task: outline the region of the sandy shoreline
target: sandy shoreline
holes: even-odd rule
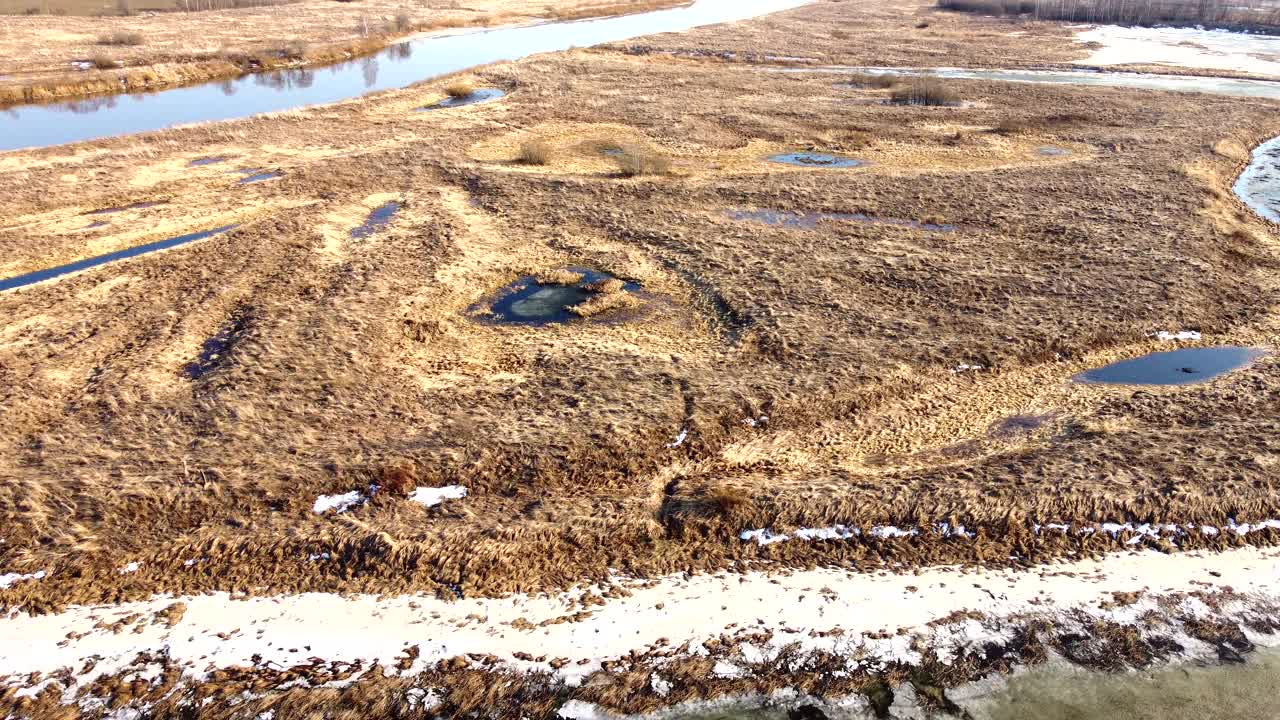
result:
[[[1148,613],[1164,614],[1163,631],[1181,648],[1168,657],[1212,657],[1216,643],[1187,629],[1197,623],[1233,623],[1258,609],[1280,603],[1280,549],[1250,547],[1218,553],[1122,553],[1017,572],[932,567],[907,574],[863,574],[825,568],[777,575],[758,572],[669,577],[655,581],[617,579],[612,584],[545,596],[445,600],[419,594],[390,597],[312,593],[238,600],[221,593],[99,606],[78,606],[40,617],[14,613],[0,623],[0,682],[16,700],[45,693],[64,702],[84,702],[101,678],[152,681],[179,667],[185,683],[202,683],[230,668],[279,669],[297,665],[343,663],[353,670],[327,687],[343,687],[379,665],[389,675],[409,678],[421,673],[483,666],[489,673],[540,675],[563,693],[591,684],[594,675],[627,658],[647,657],[657,698],[671,694],[662,667],[689,656],[712,661],[712,677],[729,682],[749,678],[784,653],[840,657],[847,673],[882,672],[895,666],[958,665],[968,653],[1013,642],[1028,623],[1048,621],[1058,629],[1139,624]],[[1250,642],[1266,643],[1266,633],[1246,631]],[[57,583],[54,576],[22,582]]]

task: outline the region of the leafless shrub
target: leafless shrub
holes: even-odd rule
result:
[[[551,149],[548,143],[540,139],[529,139],[521,143],[518,159],[520,163],[531,165],[547,165],[550,161],[552,153]]]
[[[672,165],[669,158],[647,149],[633,147],[623,148],[621,153],[613,156],[621,174],[628,177],[651,175],[667,175],[671,173]]]
[[[959,94],[936,77],[918,77],[911,79],[910,83],[894,90],[892,94],[892,102],[896,104],[927,106],[940,106],[957,105],[959,101]]]
[[[411,16],[408,11],[402,10],[397,12],[389,26],[394,32],[407,32],[413,29],[413,24]]]
[[[138,46],[144,44],[144,39],[141,33],[128,31],[117,31],[106,35],[100,36],[97,40],[97,44],[101,45],[120,46]]]

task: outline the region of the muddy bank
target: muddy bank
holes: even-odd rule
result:
[[[1189,659],[1235,660],[1274,639],[1280,598],[1280,555],[1274,550],[1245,549],[1211,554],[1127,553],[1021,571],[968,571],[936,567],[910,575],[853,573],[834,570],[681,576],[647,580],[617,579],[561,594],[487,600],[319,595],[239,599],[224,593],[96,607],[72,607],[54,615],[9,617],[0,628],[0,708],[44,718],[66,703],[169,717],[200,697],[202,718],[275,712],[275,718],[307,717],[307,704],[296,705],[301,693],[310,692],[328,707],[340,706],[346,693],[405,711],[453,714],[479,710],[487,717],[572,717],[579,712],[644,712],[698,700],[755,695],[785,688],[847,707],[894,707],[908,701],[939,711],[950,706],[947,690],[1059,656],[1083,667],[1115,671]],[[13,583],[57,583],[55,575]],[[496,690],[475,695],[477,681]],[[117,571],[127,575],[140,569],[129,564]]]

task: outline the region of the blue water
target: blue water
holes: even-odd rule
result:
[[[503,289],[489,307],[492,312],[487,321],[503,324],[517,324],[538,326],[585,320],[569,309],[588,300],[595,294],[586,287],[590,284],[613,278],[608,274],[582,267],[571,267],[566,269],[581,275],[580,281],[573,285],[559,285],[539,282],[532,276],[522,278]],[[624,291],[633,292],[640,287],[635,283],[624,283]]]
[[[805,4],[806,0],[698,0],[692,6],[619,17],[489,30],[424,38],[396,45],[368,57],[329,66],[246,75],[232,80],[142,94],[110,96],[68,103],[16,106],[0,112],[0,151],[45,146],[159,129],[180,124],[231,119],[311,105],[334,102],[378,91],[404,87],[419,81],[502,60],[514,60],[531,54],[562,50],[699,26],[744,19]]]
[[[278,178],[283,176],[283,172],[279,171],[252,171],[252,173],[237,181],[237,184],[245,184],[259,182]]]
[[[816,152],[793,152],[772,155],[767,158],[769,161],[793,165],[808,167],[837,168],[859,167],[867,163],[857,159],[833,154]]]
[[[480,88],[463,97],[449,97],[432,104],[417,109],[423,111],[453,108],[468,105],[486,103],[503,97],[507,94],[498,88]]]
[[[398,201],[390,201],[374,209],[369,215],[364,223],[350,231],[350,237],[354,239],[362,239],[371,235],[390,222],[402,206]]]
[[[1114,363],[1082,373],[1075,378],[1079,381],[1089,383],[1147,385],[1182,385],[1203,382],[1226,372],[1246,366],[1263,353],[1253,348],[1233,346],[1201,348],[1186,348],[1172,351],[1152,353],[1138,358]]]
[[[189,234],[132,247],[122,250],[73,262],[60,266],[0,280],[0,292],[37,283],[63,275],[160,250],[166,249],[206,238],[233,229],[236,225],[228,225],[208,230]]]

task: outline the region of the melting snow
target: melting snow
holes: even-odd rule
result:
[[[455,485],[450,485],[437,488],[427,487],[419,487],[408,497],[411,501],[419,503],[427,507],[435,506],[448,499],[460,499],[467,496],[468,492],[466,487]]]
[[[671,448],[679,447],[687,439],[688,431],[687,429],[682,429],[673,442],[666,445],[666,447]]]
[[[317,498],[313,506],[313,512],[322,514],[330,510],[340,513],[344,512],[363,503],[366,499],[360,491],[352,491],[344,494],[334,495],[322,495]]]
[[[33,580],[40,580],[47,576],[46,572],[42,570],[34,573],[25,574],[17,573],[9,573],[0,575],[0,589],[8,589],[18,582]]]
[[[136,572],[140,569],[141,563],[134,561],[136,562],[131,562],[122,568],[118,569],[120,574],[127,574]]]
[[[1158,331],[1155,335],[1160,341],[1199,341],[1202,337],[1201,333],[1197,331],[1184,330],[1176,333],[1172,333],[1165,331]]]

